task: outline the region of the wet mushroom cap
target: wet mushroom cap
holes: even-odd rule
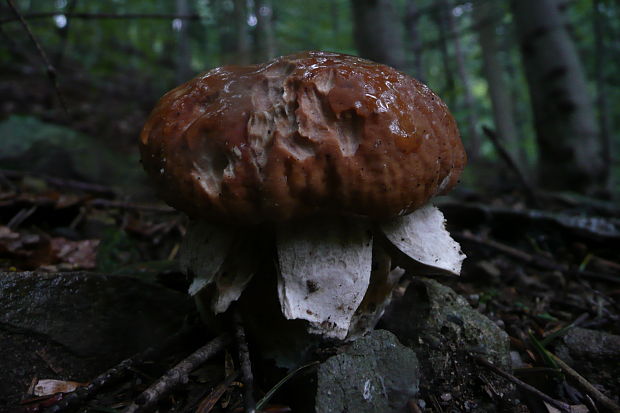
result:
[[[424,84],[390,67],[352,56],[325,52],[306,52],[282,57],[261,65],[220,67],[205,73],[172,90],[162,97],[143,128],[140,139],[143,166],[155,182],[164,200],[172,206],[189,214],[191,218],[252,224],[268,221],[280,221],[320,214],[356,215],[379,219],[407,214],[427,202],[431,197],[449,191],[455,184],[467,160],[455,121],[445,104]]]

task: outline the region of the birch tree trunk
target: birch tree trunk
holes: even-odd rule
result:
[[[519,39],[531,99],[539,150],[538,179],[543,187],[556,190],[569,190],[591,193],[600,188],[606,179],[603,156],[598,135],[596,120],[581,63],[574,44],[566,29],[560,13],[554,0],[520,0],[512,2],[514,21]]]
[[[399,26],[395,24],[397,20],[395,14],[392,0],[351,0],[354,28],[354,40],[360,56],[400,69],[404,69],[404,53],[402,37]]]
[[[482,52],[483,64],[483,72],[488,84],[489,97],[491,101],[494,123],[498,135],[513,158],[520,166],[524,165],[525,159],[523,148],[519,141],[519,137],[514,118],[514,110],[511,99],[509,86],[506,80],[505,71],[498,57],[499,48],[496,39],[496,27],[495,20],[499,15],[497,2],[474,2],[474,13],[475,23],[478,28],[478,37]]]

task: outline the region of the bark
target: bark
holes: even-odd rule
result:
[[[606,179],[603,156],[598,135],[596,120],[581,63],[574,44],[566,29],[560,13],[554,0],[520,0],[511,2],[530,94],[539,151],[538,179],[543,187],[556,190],[568,190],[591,193],[597,190]]]
[[[487,81],[489,96],[491,101],[495,130],[514,161],[521,166],[525,163],[525,156],[514,118],[514,110],[510,93],[510,88],[506,78],[506,72],[499,59],[499,47],[496,40],[496,26],[495,22],[499,15],[498,4],[491,2],[474,3],[474,16],[478,30],[478,37],[482,52],[483,64],[483,73]]]
[[[402,37],[398,25],[394,25],[396,18],[392,0],[351,0],[353,14],[354,36],[356,47],[360,56],[375,61],[400,69],[404,69],[404,53]]]
[[[410,44],[413,58],[411,71],[414,77],[415,77],[424,83],[424,78],[422,64],[422,45],[418,29],[420,14],[416,2],[419,0],[407,0],[404,23],[408,41]]]
[[[249,64],[251,59],[250,52],[250,40],[247,19],[247,5],[246,0],[234,0],[234,19],[236,34],[236,63],[242,65]]]
[[[276,56],[276,46],[273,23],[273,7],[270,0],[255,0],[255,11],[257,18],[256,34],[257,36],[257,61],[261,62],[269,60]]]
[[[176,73],[176,78],[178,84],[186,81],[190,78],[192,73],[191,66],[191,55],[189,45],[189,20],[175,20],[177,30],[177,42],[176,46],[177,50]],[[176,0],[176,13],[179,15],[188,15],[189,11],[188,0]]]
[[[447,24],[445,16],[443,12],[443,7],[440,7],[435,10],[434,18],[438,29],[439,34],[437,39],[442,59],[443,67],[443,72],[445,80],[445,84],[443,89],[440,94],[450,108],[454,108],[455,104],[455,79],[452,67],[450,55],[447,40],[448,36],[447,31]]]
[[[480,137],[477,129],[478,121],[473,95],[471,89],[471,84],[465,63],[459,35],[457,32],[456,27],[452,13],[452,5],[450,0],[440,0],[440,5],[441,13],[443,13],[446,26],[449,35],[452,39],[454,50],[454,56],[458,75],[463,91],[463,101],[466,112],[466,116],[467,124],[465,129],[466,133],[464,137],[464,141],[469,158],[473,160],[477,158],[479,154],[480,142]]]
[[[218,32],[221,64],[246,64],[250,63],[250,43],[249,30],[247,22],[247,5],[245,0],[234,0],[234,2],[214,2],[218,23]]]
[[[605,68],[606,64],[605,57],[607,52],[605,42],[605,35],[606,30],[604,17],[601,11],[601,4],[600,0],[593,0],[593,28],[595,39],[595,63],[596,101],[601,140],[601,144],[603,148],[604,173],[607,178],[606,186],[606,190],[609,191],[611,187],[611,172],[613,147],[612,132],[612,126],[609,103],[607,96],[605,77]]]

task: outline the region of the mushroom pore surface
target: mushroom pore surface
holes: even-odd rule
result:
[[[189,214],[191,218],[254,224],[269,221],[280,221],[318,214],[356,215],[379,219],[406,214],[424,204],[433,196],[446,192],[454,186],[466,162],[466,158],[455,121],[444,103],[429,88],[418,81],[390,67],[352,56],[325,52],[307,52],[281,57],[261,65],[219,67],[201,75],[163,95],[141,132],[140,144],[143,166],[155,182],[163,198],[172,206]]]

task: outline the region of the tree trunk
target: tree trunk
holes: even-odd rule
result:
[[[467,149],[468,156],[472,160],[476,159],[479,155],[480,139],[477,128],[478,124],[478,120],[476,112],[475,103],[471,89],[471,84],[464,60],[459,35],[457,32],[452,12],[452,5],[450,0],[440,0],[440,9],[444,16],[445,22],[449,36],[452,38],[454,49],[454,54],[458,76],[463,90],[463,101],[466,114],[466,118],[467,124],[465,129],[467,134],[464,137],[464,143]]]
[[[220,65],[234,64],[249,64],[251,59],[250,52],[250,39],[247,18],[247,4],[245,0],[235,0],[232,2],[216,1],[213,5],[217,19],[217,28],[218,32]]]
[[[519,0],[512,2],[514,21],[518,35],[530,93],[539,150],[539,160],[538,171],[539,183],[545,188],[557,190],[570,190],[591,193],[600,188],[606,179],[603,156],[597,132],[597,125],[584,74],[575,46],[568,34],[554,0]]]
[[[256,28],[257,34],[257,62],[263,62],[269,60],[276,56],[276,46],[273,25],[273,8],[270,0],[255,0],[255,11],[257,19],[257,24]]]
[[[234,19],[236,34],[236,38],[237,42],[236,47],[236,64],[245,65],[249,64],[251,60],[250,49],[250,40],[248,26],[247,4],[246,0],[234,0],[234,13],[235,19]]]
[[[362,57],[400,69],[404,69],[404,52],[402,38],[398,25],[393,24],[397,20],[395,14],[392,0],[351,0],[353,16],[355,42],[358,52]]]
[[[606,190],[610,192],[611,186],[611,172],[613,147],[612,140],[612,126],[609,103],[607,96],[605,77],[605,70],[606,64],[605,57],[607,52],[605,42],[605,36],[606,30],[604,17],[601,11],[601,4],[600,0],[593,0],[593,28],[595,39],[595,65],[596,95],[596,101],[601,139],[601,144],[603,149],[604,173],[607,178],[606,186]]]
[[[443,65],[443,73],[445,81],[444,87],[439,94],[449,107],[454,109],[455,105],[455,82],[447,40],[448,36],[447,29],[447,24],[443,7],[436,8],[433,16],[436,23],[439,35],[438,36],[438,43]]]
[[[408,0],[406,6],[404,25],[406,32],[408,41],[410,44],[413,57],[412,67],[411,71],[414,77],[423,82],[424,82],[424,78],[422,64],[422,46],[420,36],[418,30],[418,26],[420,15],[416,2],[420,0]]]
[[[488,89],[491,102],[495,129],[499,137],[517,164],[522,166],[526,163],[522,143],[519,138],[513,114],[514,114],[509,85],[507,83],[503,66],[498,58],[498,49],[495,19],[500,15],[497,4],[492,2],[474,3],[474,16],[478,30],[479,42],[482,50],[483,66],[483,72],[488,84]]]
[[[176,69],[176,77],[177,83],[182,83],[190,79],[192,73],[191,66],[191,56],[189,46],[189,20],[178,19],[174,21],[174,27],[177,31],[177,42],[176,46],[177,50]],[[176,0],[176,13],[179,15],[189,15],[189,9],[187,0]]]

